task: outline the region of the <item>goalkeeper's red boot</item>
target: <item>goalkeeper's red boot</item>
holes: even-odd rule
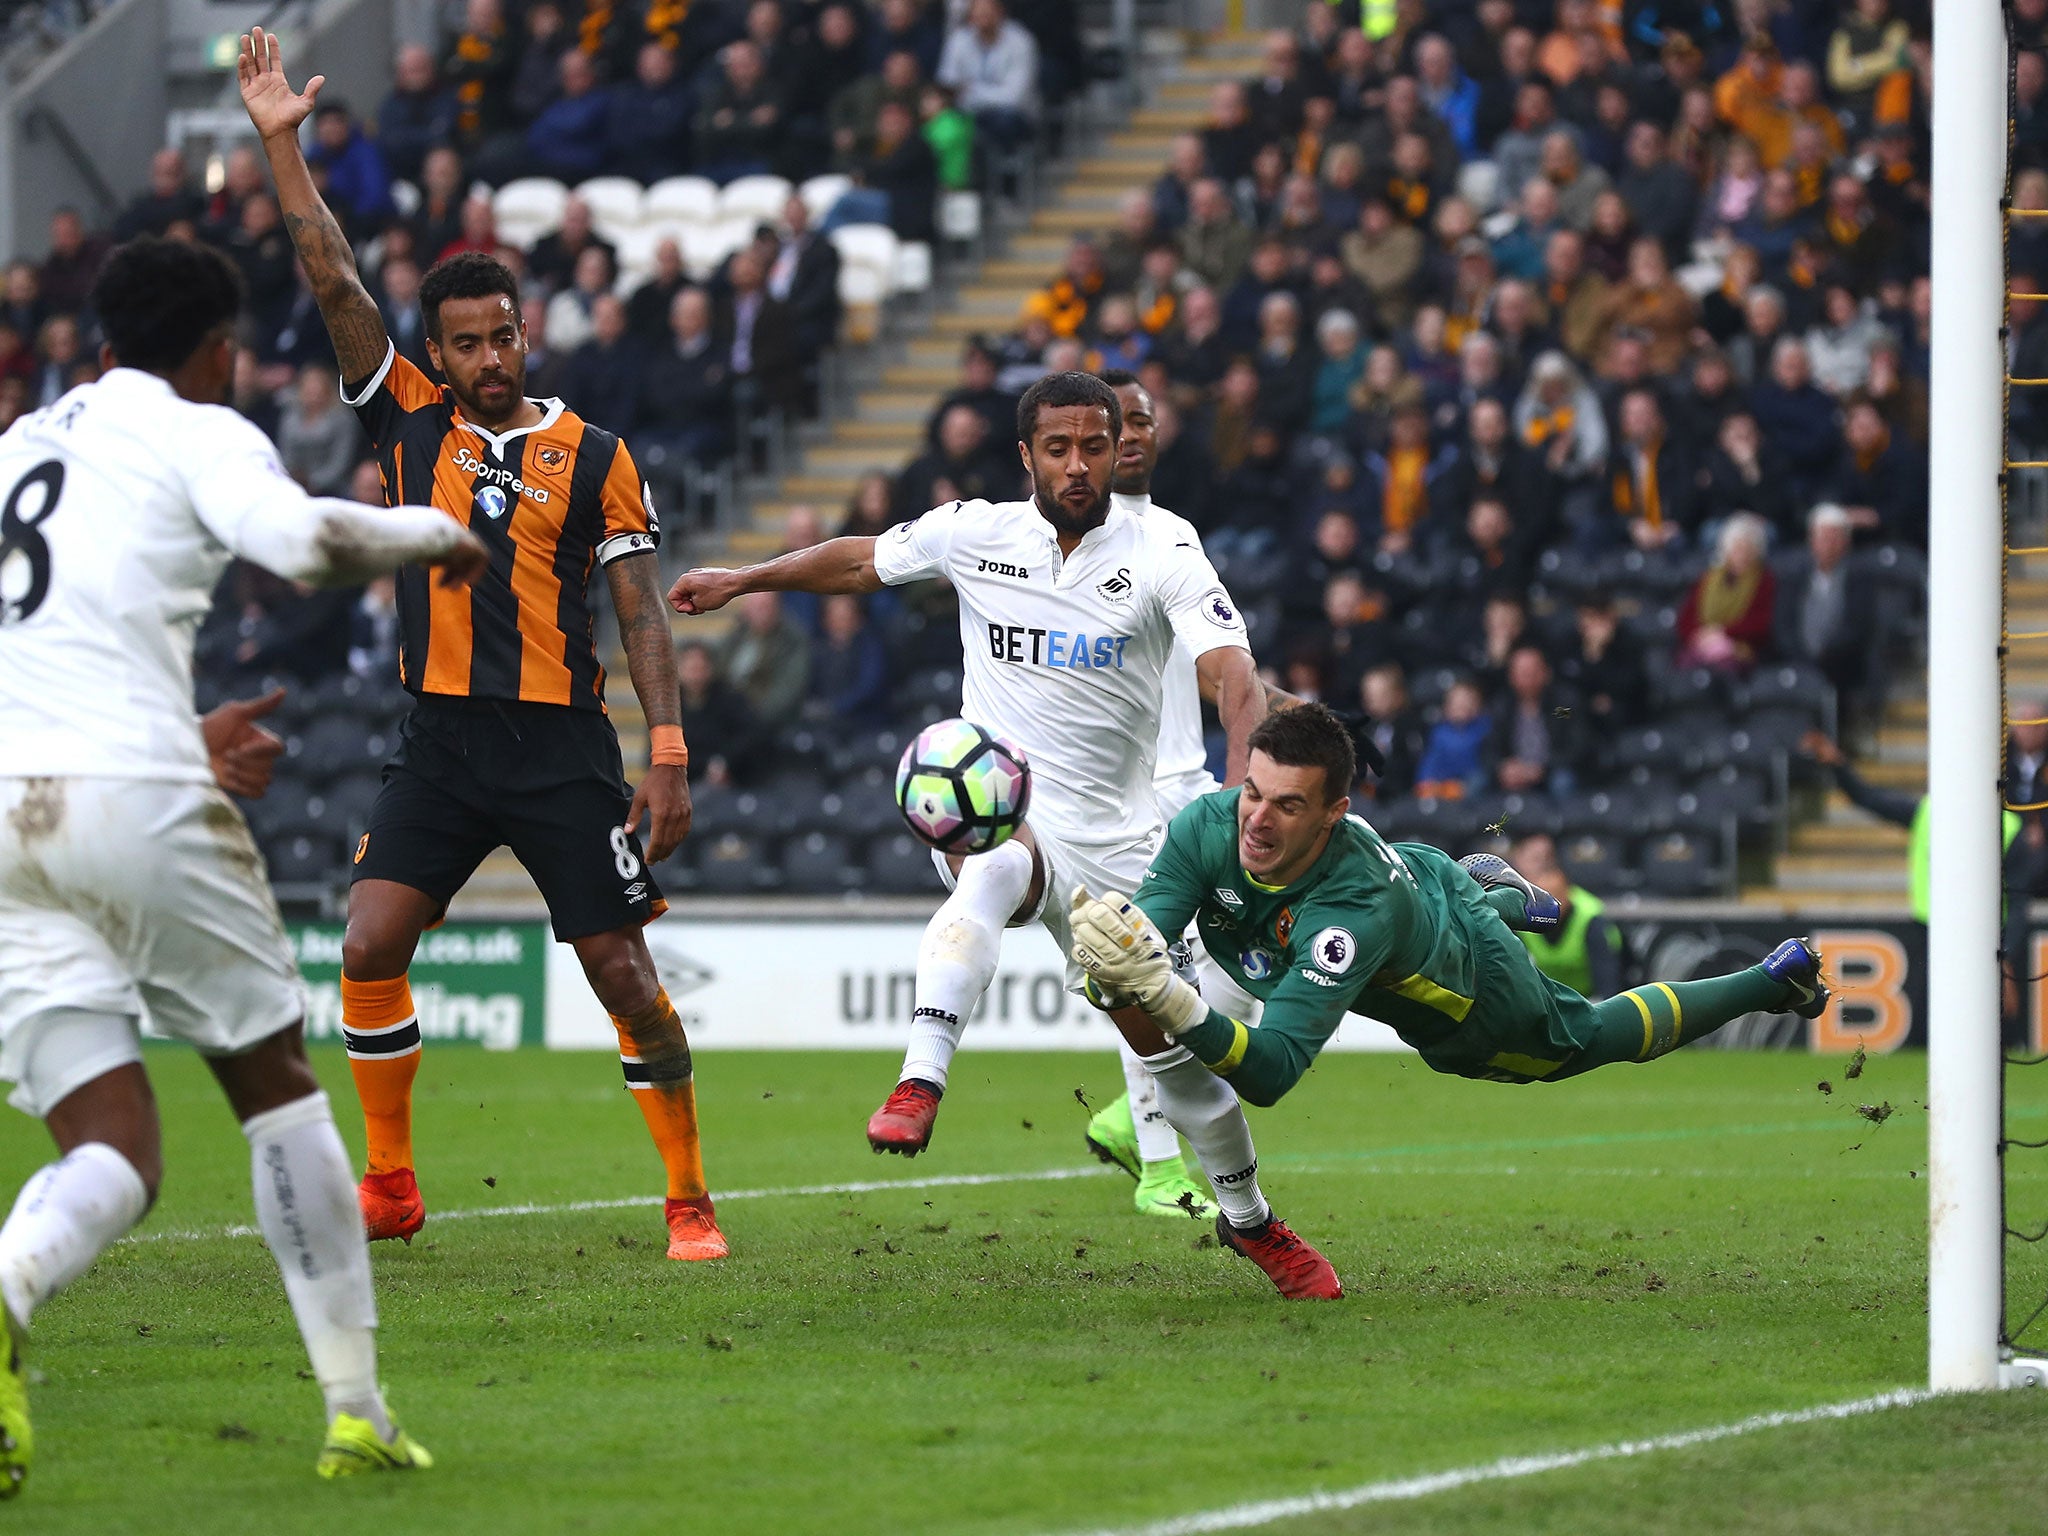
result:
[[[940,1088],[924,1080],[912,1078],[901,1081],[867,1123],[867,1137],[875,1153],[892,1152],[912,1158],[928,1146],[942,1092]]]
[[[1340,1299],[1343,1294],[1342,1284],[1331,1265],[1318,1251],[1299,1238],[1279,1218],[1270,1215],[1262,1226],[1248,1229],[1236,1228],[1219,1212],[1215,1229],[1222,1245],[1252,1260],[1265,1272],[1285,1299]]]
[[[667,1257],[672,1260],[688,1261],[721,1259],[729,1255],[729,1245],[717,1225],[711,1196],[707,1195],[694,1198],[667,1198],[665,1205],[665,1215],[670,1234]]]
[[[425,1213],[423,1201],[412,1169],[400,1168],[384,1173],[367,1173],[361,1181],[358,1194],[366,1237],[370,1241],[399,1238],[409,1245],[412,1238],[424,1225]]]

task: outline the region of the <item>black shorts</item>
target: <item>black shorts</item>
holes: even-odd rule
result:
[[[351,880],[384,879],[419,889],[445,906],[495,848],[508,846],[532,876],[548,906],[555,938],[561,942],[646,923],[666,909],[638,837],[623,830],[630,806],[616,733],[605,715],[561,705],[423,696],[403,724],[399,749],[386,767],[366,832],[354,852]]]

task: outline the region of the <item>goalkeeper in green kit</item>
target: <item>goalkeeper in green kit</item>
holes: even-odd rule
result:
[[[1075,959],[1088,971],[1091,1000],[1112,1013],[1127,1039],[1148,1028],[1186,1048],[1254,1105],[1271,1106],[1299,1080],[1348,1012],[1385,1022],[1437,1072],[1511,1083],[1552,1082],[1612,1063],[1651,1060],[1755,1010],[1819,1017],[1830,998],[1811,942],[1789,938],[1757,966],[1720,978],[1639,986],[1597,1003],[1542,975],[1513,930],[1555,927],[1559,905],[1492,854],[1456,861],[1431,846],[1389,843],[1348,809],[1356,762],[1350,733],[1334,714],[1317,704],[1269,715],[1251,734],[1248,773],[1240,787],[1201,797],[1176,816],[1136,895],[1078,893],[1072,915]],[[1262,1004],[1258,1019],[1233,1019],[1213,1009],[1175,971],[1166,935],[1180,935],[1192,918],[1211,957]]]

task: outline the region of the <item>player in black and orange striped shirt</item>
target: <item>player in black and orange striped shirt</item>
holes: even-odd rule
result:
[[[514,274],[492,256],[466,252],[434,266],[419,291],[430,359],[448,381],[441,387],[396,353],[343,234],[313,184],[296,136],[323,81],[295,94],[284,79],[276,39],[252,28],[238,61],[242,94],[278,184],[280,206],[337,351],[345,395],[376,446],[388,499],[431,504],[464,524],[491,550],[491,567],[468,591],[442,587],[407,569],[399,583],[402,682],[417,698],[355,857],[343,961],[343,1027],[368,1129],[369,1166],[359,1192],[369,1236],[410,1238],[424,1222],[411,1145],[411,1088],[422,1043],[406,977],[419,938],[493,848],[510,846],[546,897],[557,939],[571,944],[618,1031],[624,1070],[666,1165],[671,1259],[720,1258],[727,1250],[704,1185],[688,1044],[648,953],[641,927],[665,908],[646,861],[666,858],[689,829],[690,809],[677,682],[657,566],[658,517],[624,443],[553,401],[524,396],[526,344]],[[635,689],[649,723],[654,758],[636,794],[628,795],[616,734],[605,712],[587,588],[603,566]]]

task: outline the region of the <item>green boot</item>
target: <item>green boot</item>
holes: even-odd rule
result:
[[[1092,1116],[1086,1131],[1086,1141],[1090,1150],[1105,1163],[1119,1167],[1136,1179],[1143,1178],[1143,1166],[1139,1155],[1134,1120],[1127,1093]]]
[[[1176,1218],[1212,1219],[1217,1209],[1206,1186],[1189,1175],[1180,1158],[1144,1164],[1134,1198],[1135,1209],[1142,1215]]]

